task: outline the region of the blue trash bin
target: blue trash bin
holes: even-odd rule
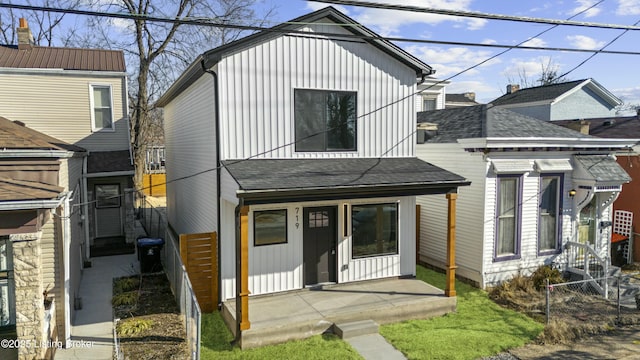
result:
[[[162,270],[162,266],[160,254],[165,241],[161,238],[138,238],[137,243],[138,259],[140,262],[140,271],[143,273],[157,272]]]

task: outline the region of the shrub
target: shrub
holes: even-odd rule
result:
[[[138,301],[139,297],[139,292],[137,291],[128,291],[130,292],[126,292],[118,294],[113,296],[111,302],[113,306],[131,305],[135,305]]]
[[[137,277],[124,277],[114,280],[114,284],[113,288],[114,294],[117,294],[131,291],[137,289],[141,283]]]
[[[153,320],[137,319],[132,318],[120,322],[117,324],[116,329],[119,336],[129,336],[138,334],[146,330],[151,328],[154,324]]]
[[[543,265],[539,267],[532,273],[531,278],[534,288],[539,291],[544,289],[545,285],[545,280],[548,279],[550,284],[556,284],[566,282],[562,275],[560,271],[548,265]]]

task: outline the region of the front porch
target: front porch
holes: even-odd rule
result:
[[[436,317],[456,310],[456,297],[446,297],[443,291],[419,280],[412,278],[391,278],[333,285],[274,294],[249,297],[249,315],[250,329],[242,331],[241,348],[249,348],[285,342],[290,340],[301,339],[326,332],[331,332],[335,323],[349,322],[370,319],[380,324],[396,322],[412,319]],[[235,335],[236,329],[236,300],[232,299],[223,303],[222,315],[227,325]]]

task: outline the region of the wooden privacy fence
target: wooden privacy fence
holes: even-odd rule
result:
[[[218,299],[218,279],[217,232],[210,233],[190,234],[180,234],[180,255],[187,272],[200,307],[203,312],[212,312],[217,309]]]
[[[162,197],[166,196],[166,173],[155,173],[151,174],[143,174],[143,191],[145,195],[158,197]]]

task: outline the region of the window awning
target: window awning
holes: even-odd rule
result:
[[[569,159],[541,159],[535,160],[535,164],[537,172],[561,172],[572,171],[573,168]]]
[[[416,158],[344,158],[340,159],[266,159],[232,160],[223,161],[223,165],[239,186],[236,195],[244,201],[245,205],[257,204],[381,197],[413,196],[431,194],[444,194],[457,191],[458,186],[468,186],[470,182],[458,175]]]
[[[498,174],[521,173],[529,172],[533,170],[533,163],[529,160],[524,159],[520,160],[493,160],[492,165],[494,172]]]
[[[575,155],[574,158],[580,174],[574,174],[574,178],[594,181],[596,186],[601,185],[619,185],[631,181],[631,178],[625,171],[616,161],[614,158],[608,155]]]

